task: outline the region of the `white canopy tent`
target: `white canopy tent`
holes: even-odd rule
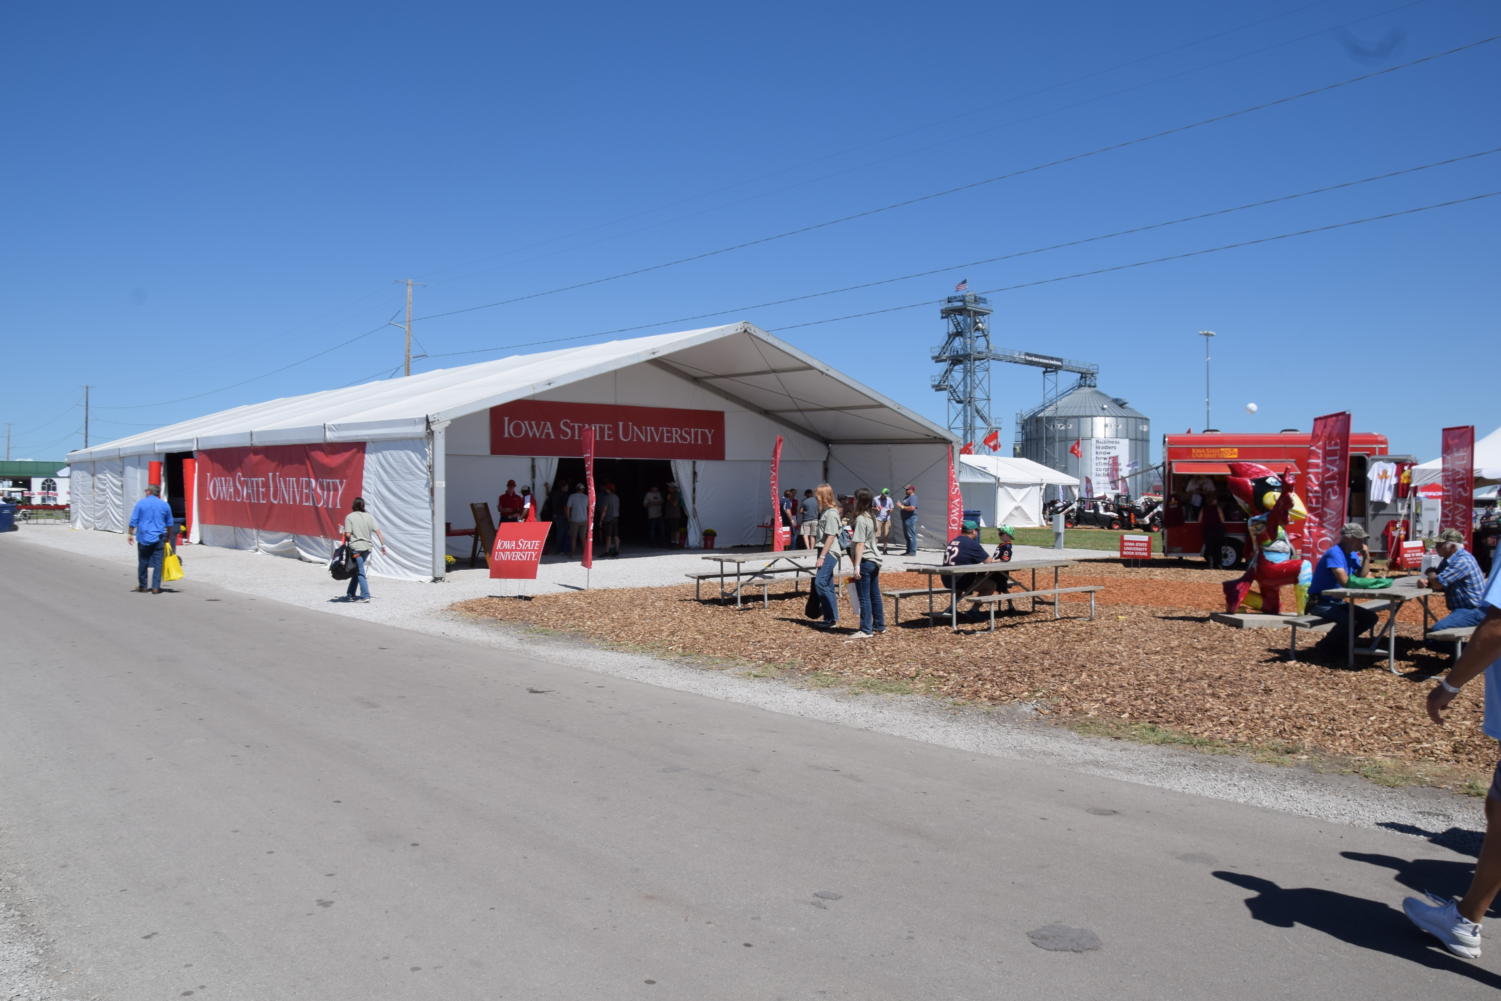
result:
[[[1048,486],[1078,488],[1078,479],[1026,458],[961,454],[958,477],[965,510],[980,510],[983,524],[992,526],[1003,524],[1025,527],[1044,526],[1043,507]]]
[[[1475,486],[1501,484],[1501,426],[1475,442],[1473,460]],[[1419,464],[1413,468],[1413,483],[1418,484],[1440,482],[1442,474],[1442,456]]]
[[[524,404],[550,413],[589,409],[587,423],[598,423],[601,413],[643,414],[657,444],[690,435],[716,439],[712,458],[670,456],[671,474],[684,493],[690,546],[700,543],[703,528],[715,527],[722,546],[751,541],[756,527],[770,518],[769,465],[774,438],[783,435],[781,483],[805,489],[827,479],[842,493],[863,485],[914,482],[920,495],[919,543],[939,546],[945,541],[947,472],[953,439],[938,426],[750,324],[743,323],[538,353],[233,408],[71,453],[74,526],[121,532],[149,477],[151,464],[194,455],[200,468],[194,492],[194,541],[321,560],[333,550],[332,534],[212,521],[205,513],[203,466],[212,462],[227,483],[245,472],[222,464],[260,462],[283,445],[359,454],[363,475],[350,486],[335,477],[290,479],[272,469],[272,484],[300,483],[305,503],[348,504],[354,490],[362,494],[388,541],[390,552],[372,557],[371,573],[415,579],[443,577],[447,524],[471,526],[470,502],[493,501],[507,478],[539,488],[552,480],[561,459],[580,454],[577,440],[539,445],[528,454],[496,445],[505,410]],[[682,430],[653,414],[707,414],[714,427]],[[579,429],[579,420],[562,420],[558,426]]]

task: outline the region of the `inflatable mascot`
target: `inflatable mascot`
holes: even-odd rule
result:
[[[1306,520],[1307,513],[1301,500],[1294,491],[1295,482],[1286,482],[1269,468],[1258,463],[1230,462],[1229,492],[1248,516],[1248,527],[1253,547],[1245,573],[1240,578],[1223,584],[1227,612],[1233,613],[1242,608],[1278,615],[1281,611],[1280,589],[1291,584],[1295,589],[1295,608],[1298,615],[1304,613],[1313,568],[1307,560],[1299,559],[1286,530],[1289,522]],[[1254,583],[1258,593],[1250,593]]]

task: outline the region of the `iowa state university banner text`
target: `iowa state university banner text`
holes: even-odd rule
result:
[[[208,450],[198,453],[200,523],[338,539],[338,526],[362,489],[365,443],[328,445],[300,445]]]
[[[723,460],[725,453],[725,416],[723,412],[665,408],[525,400],[490,408],[490,452],[495,455],[582,457],[584,430],[595,431],[595,458]]]

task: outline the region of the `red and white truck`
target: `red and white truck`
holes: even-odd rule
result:
[[[1262,463],[1280,475],[1286,468],[1302,474],[1307,468],[1311,434],[1290,430],[1277,433],[1241,433],[1213,431],[1165,435],[1163,449],[1163,484],[1165,499],[1163,517],[1163,554],[1170,556],[1192,556],[1204,553],[1203,508],[1192,501],[1207,480],[1220,507],[1224,532],[1218,564],[1225,567],[1242,565],[1249,554],[1250,545],[1245,516],[1234,503],[1225,482],[1229,474],[1228,463],[1237,461]],[[1411,457],[1389,455],[1387,437],[1377,433],[1350,433],[1350,491],[1346,520],[1362,524],[1368,530],[1372,552],[1382,551],[1383,531],[1388,523],[1398,518],[1398,501],[1382,502],[1369,498],[1368,473],[1372,461],[1401,462]],[[1318,554],[1303,554],[1316,560]]]

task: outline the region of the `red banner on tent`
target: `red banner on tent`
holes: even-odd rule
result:
[[[779,552],[786,548],[787,542],[785,538],[781,515],[781,499],[779,485],[779,471],[780,459],[784,441],[783,436],[778,435],[775,440],[770,469],[770,481],[772,544],[773,551]]]
[[[1301,551],[1306,559],[1315,560],[1340,539],[1340,530],[1347,517],[1349,470],[1349,444],[1351,416],[1347,411],[1318,417],[1314,420],[1306,467],[1299,485],[1308,515],[1302,537]]]
[[[338,539],[338,528],[353,499],[362,491],[365,443],[214,449],[198,453],[201,490],[198,501],[200,523]]]
[[[1472,546],[1472,528],[1474,453],[1475,430],[1473,426],[1444,428],[1442,432],[1441,478],[1443,496],[1440,511],[1440,530],[1454,528],[1464,534],[1466,549]]]
[[[594,428],[590,427],[583,430],[583,449],[588,507],[586,535],[582,557],[582,564],[587,569],[591,569],[593,561],[593,539],[595,516],[595,504],[596,500],[594,474],[594,463],[596,440]]]
[[[499,579],[535,579],[545,543],[551,526],[551,522],[526,521],[522,522],[503,522],[497,527],[494,546],[489,559],[489,577]]]
[[[951,539],[957,537],[962,527],[963,515],[963,501],[955,470],[954,457],[952,447],[949,452],[948,463],[948,497],[947,538]]]
[[[585,429],[595,431],[597,458],[724,460],[725,452],[725,412],[664,408],[525,400],[494,407],[490,409],[490,453],[500,455],[575,457],[581,455]]]

